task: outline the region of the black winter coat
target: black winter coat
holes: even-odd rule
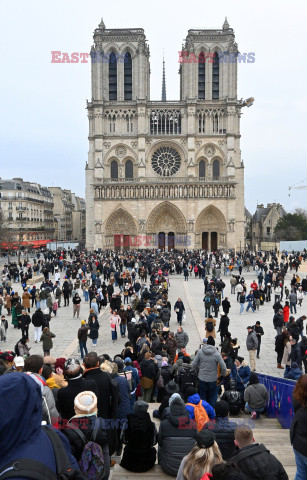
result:
[[[93,340],[98,339],[99,335],[99,323],[97,319],[94,323],[91,318],[88,323],[90,330],[89,338]]]
[[[102,371],[99,367],[86,371],[83,375],[85,380],[90,380],[95,382],[98,393],[97,397],[98,415],[99,416],[105,419],[115,418],[117,407],[112,400],[113,389],[111,376],[107,373]]]
[[[266,478],[272,480],[288,480],[288,476],[279,460],[269,452],[263,444],[255,444],[244,447],[230,460],[235,463],[236,463],[239,469],[256,480],[257,479],[262,480]]]
[[[159,446],[158,453],[158,461],[163,471],[169,475],[176,477],[179,467],[184,456],[188,455],[194,446],[195,446],[197,433],[198,433],[196,428],[192,428],[191,421],[188,417],[182,416],[178,417],[170,414],[167,418],[161,422],[158,437],[158,442]]]
[[[219,328],[218,332],[219,331],[221,335],[226,336],[224,335],[228,332],[229,320],[229,319],[227,315],[222,315],[220,321]]]
[[[205,425],[205,428],[210,430],[213,434],[221,452],[222,456],[225,461],[230,459],[233,455],[235,455],[237,450],[233,440],[235,440],[234,433],[237,427],[236,423],[231,421],[227,418],[218,418],[214,421],[211,421]]]
[[[40,327],[43,325],[44,321],[44,315],[42,311],[40,310],[36,310],[33,315],[32,318],[32,322],[34,327]]]
[[[156,451],[153,445],[155,445],[155,424],[151,421],[150,416],[147,412],[140,412],[140,413],[127,414],[128,425],[126,430],[124,430],[124,442],[126,445],[124,449],[122,460],[120,464],[121,466],[129,471],[136,472],[145,472],[149,470],[154,466],[156,459]]]
[[[64,419],[69,420],[75,415],[74,406],[74,400],[77,395],[81,392],[86,391],[90,391],[94,392],[97,396],[98,391],[95,382],[83,379],[80,373],[80,377],[73,379],[69,379],[67,387],[60,388],[57,395],[56,407],[63,420]]]
[[[307,428],[307,408],[303,408],[297,401],[293,396],[292,398],[292,402],[295,414],[292,423],[290,430],[290,440],[293,447],[296,451],[306,457],[307,447],[307,438],[306,434]]]

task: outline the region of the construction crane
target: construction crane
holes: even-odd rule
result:
[[[301,189],[303,190],[307,189],[307,186],[303,185],[299,185],[305,181],[303,180],[293,185],[288,187],[289,191],[288,197],[289,196],[290,198],[290,193],[292,189]]]

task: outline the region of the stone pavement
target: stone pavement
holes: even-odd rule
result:
[[[255,324],[256,320],[260,321],[265,333],[262,339],[260,358],[256,363],[258,372],[276,376],[283,376],[283,371],[277,368],[275,348],[275,331],[272,324],[273,314],[273,301],[260,306],[260,310],[254,313],[250,310],[239,316],[239,305],[236,301],[236,295],[230,294],[230,277],[222,276],[226,286],[223,296],[228,296],[231,303],[229,329],[233,337],[237,337],[240,345],[239,355],[243,356],[248,362],[248,356],[245,344],[247,333],[246,326]],[[183,276],[175,275],[170,277],[169,296],[172,306],[180,296],[185,306],[187,319],[183,324],[183,328],[188,334],[190,339],[187,350],[189,354],[194,353],[198,348],[205,334],[204,325],[204,308],[203,304],[204,290],[203,282],[200,278],[195,279],[193,274],[186,283]],[[82,297],[80,319],[73,319],[72,304],[68,307],[63,307],[63,301],[56,317],[53,317],[50,323],[50,329],[56,336],[51,354],[54,357],[64,356],[66,358],[72,355],[79,358],[77,334],[81,319],[88,319],[89,311],[89,306]],[[114,344],[112,343],[109,322],[110,310],[108,306],[99,319],[100,324],[99,337],[97,347],[93,349],[90,338],[87,343],[88,350],[95,350],[99,354],[107,353],[111,356],[121,352],[127,339],[122,339],[118,334],[118,341]],[[13,348],[21,336],[19,330],[13,328],[9,316],[8,318],[9,325],[6,344],[0,342],[0,349]],[[34,343],[33,325],[31,324],[29,333],[31,353],[42,353],[42,345]],[[243,275],[249,287],[255,277],[253,271],[248,272],[244,270]],[[307,295],[301,308],[298,307],[298,316],[306,314],[307,308]],[[176,315],[173,310],[170,324],[171,330],[176,331],[177,327]],[[12,286],[21,293],[22,287],[17,283]],[[220,342],[219,334],[217,334],[216,345]],[[290,280],[292,272],[286,278]],[[32,314],[35,309],[30,309]],[[217,322],[218,328],[219,318]]]

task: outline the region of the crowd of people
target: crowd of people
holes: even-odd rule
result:
[[[272,478],[284,480],[288,477],[281,463],[261,444],[255,444],[249,424],[230,421],[229,417],[246,414],[256,421],[265,413],[268,397],[267,389],[259,380],[255,360],[260,358],[262,337],[265,333],[260,321],[247,327],[246,346],[250,362],[240,355],[238,339],[230,333],[230,311],[237,309],[242,314],[259,310],[267,302],[273,302],[273,326],[276,330],[275,350],[277,354],[277,367],[284,370],[285,378],[296,380],[293,403],[295,413],[291,437],[297,464],[297,480],[307,477],[304,431],[307,426],[307,338],[304,334],[304,314],[295,319],[292,313],[302,312],[304,299],[307,292],[307,278],[299,278],[299,265],[307,259],[307,254],[282,254],[279,259],[275,253],[207,254],[203,252],[158,252],[154,251],[114,252],[53,252],[46,250],[30,261],[4,265],[0,290],[0,339],[3,345],[9,342],[9,322],[21,332],[20,340],[9,348],[2,348],[0,364],[1,411],[6,413],[1,442],[3,449],[0,464],[0,478],[13,478],[5,476],[17,459],[31,459],[31,467],[39,469],[42,463],[54,472],[71,468],[76,478],[108,478],[116,455],[122,467],[133,472],[149,471],[157,460],[164,472],[180,480]],[[196,352],[189,349],[189,332],[185,328],[186,309],[181,296],[172,305],[168,294],[173,274],[182,274],[187,282],[192,275],[204,282],[204,338]],[[88,317],[81,320],[78,335],[80,354],[67,359],[52,357],[53,342],[58,339],[50,328],[51,318],[60,315],[60,308],[72,308],[72,318],[80,318],[81,301],[88,305]],[[96,351],[102,314],[106,314],[112,342],[117,345],[119,338],[123,339],[116,355]],[[34,341],[42,344],[42,355],[33,355],[29,346],[29,326],[33,323]],[[47,457],[51,447],[55,449],[60,439],[63,456],[60,469],[58,458]],[[250,286],[244,277],[244,270],[251,270],[255,276]],[[229,277],[231,298],[223,294]],[[295,270],[290,283],[285,276],[290,270]],[[170,327],[172,312],[175,317],[176,329]],[[151,402],[157,402],[159,406],[150,414]],[[29,465],[21,463],[21,470],[29,470]],[[16,390],[23,392],[15,402]],[[220,333],[220,344],[215,334]],[[88,350],[88,337],[92,346]]]

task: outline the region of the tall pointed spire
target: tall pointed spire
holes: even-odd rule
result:
[[[226,16],[225,19],[223,26],[223,30],[228,30],[229,28],[229,24]]]
[[[162,82],[162,94],[161,99],[162,101],[166,101],[166,84],[165,71],[165,67],[164,52],[163,55],[163,65]]]
[[[105,30],[105,25],[102,17],[101,19],[101,23],[100,21],[99,27],[100,29]]]

